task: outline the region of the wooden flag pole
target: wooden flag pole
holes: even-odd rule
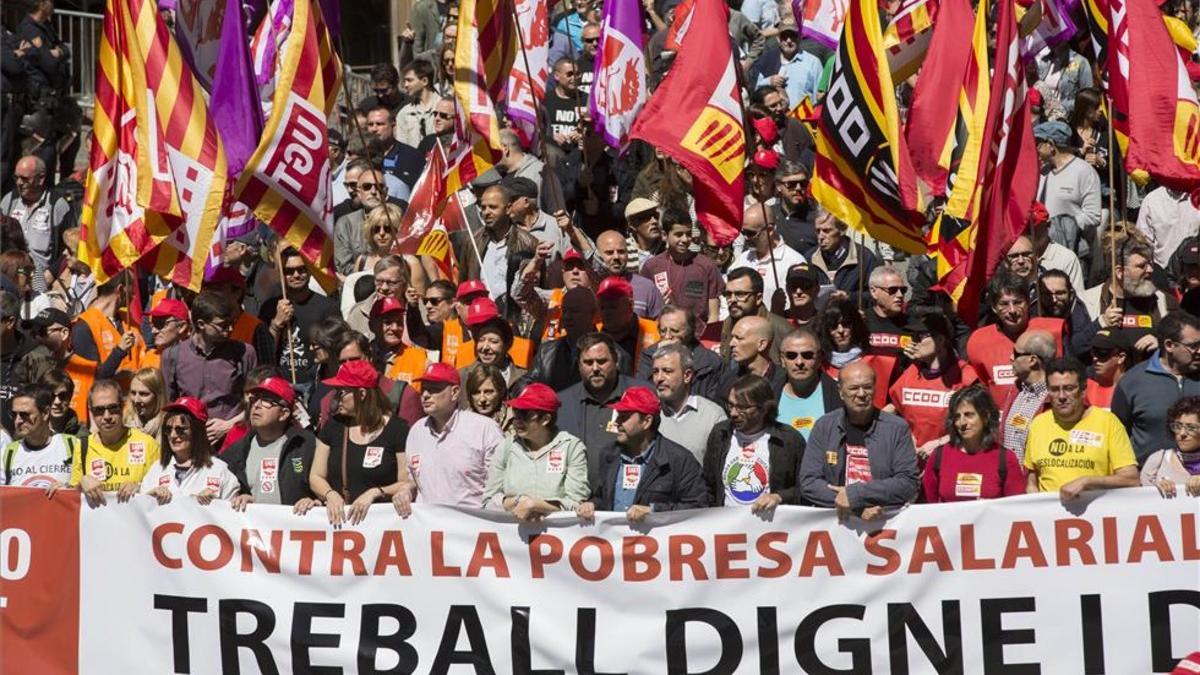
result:
[[[1111,97],[1106,96],[1107,110],[1107,116],[1106,120],[1108,153],[1107,163],[1109,182],[1109,224],[1110,280],[1114,285],[1116,280],[1116,271],[1117,261],[1115,227],[1116,222],[1114,172],[1113,163],[1115,156],[1113,149],[1114,145],[1112,115],[1112,106]]]
[[[280,242],[276,244],[274,254],[274,260],[279,278],[281,289],[281,299],[288,299],[285,274],[282,263],[281,249],[280,244],[286,242]],[[294,340],[291,328],[291,320],[285,329],[287,333],[288,363],[289,362],[291,378],[293,383],[297,381],[296,369],[294,355]]]

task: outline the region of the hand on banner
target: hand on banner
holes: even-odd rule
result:
[[[883,507],[876,505],[877,506],[869,506],[864,508],[861,514],[861,518],[865,521],[872,521],[882,519],[886,513]]]
[[[155,499],[159,505],[164,505],[169,503],[172,498],[172,494],[168,488],[159,486],[149,491],[147,494]]]
[[[1200,496],[1200,476],[1190,476],[1187,481],[1186,486],[1186,490],[1189,495],[1195,497]]]
[[[207,488],[194,495],[194,496],[198,503],[205,506],[209,505],[217,495],[217,492]]]
[[[594,520],[595,510],[595,505],[591,502],[583,502],[576,507],[575,512],[578,517],[584,520],[590,521]]]
[[[782,497],[776,493],[763,492],[751,505],[750,509],[752,513],[764,515],[769,515],[778,506],[782,503]]]
[[[335,490],[330,490],[325,496],[325,504],[330,524],[338,529],[345,521],[344,501],[341,495]]]
[[[846,491],[845,487],[829,485],[829,488],[837,494],[834,503],[838,516],[839,520],[843,520],[851,515],[851,508]]]
[[[1060,497],[1063,502],[1073,501],[1079,497],[1084,491],[1088,489],[1091,477],[1087,476],[1082,476],[1067,483],[1060,488]]]
[[[629,521],[633,523],[642,523],[652,511],[652,507],[634,504],[626,511],[626,516]]]
[[[232,509],[238,512],[245,512],[247,505],[254,502],[253,496],[249,494],[238,494],[230,502]]]
[[[57,491],[65,486],[65,484],[57,481],[53,481],[46,489],[46,495],[48,499],[53,498]]]
[[[536,510],[536,501],[526,495],[522,495],[517,497],[511,512],[518,521],[525,522],[534,522],[539,521],[545,516],[541,512]]]
[[[103,485],[100,481],[89,475],[85,475],[81,478],[79,487],[90,507],[95,508],[106,504],[107,502],[103,492]]]
[[[1174,498],[1177,494],[1176,485],[1174,481],[1166,478],[1163,478],[1158,480],[1155,484],[1163,498]]]
[[[122,484],[118,490],[117,497],[119,503],[126,503],[132,499],[139,491],[140,487],[139,483],[130,481]]]
[[[397,514],[402,518],[408,518],[412,512],[412,496],[410,491],[406,489],[402,489],[393,497],[392,501]]]
[[[348,519],[351,525],[361,524],[367,514],[369,508],[375,500],[374,495],[374,491],[378,491],[381,496],[386,496],[382,489],[374,487],[367,490],[352,502],[348,511]]]
[[[302,516],[308,513],[313,507],[321,505],[321,501],[308,497],[304,497],[297,501],[293,506],[293,512],[295,515]]]

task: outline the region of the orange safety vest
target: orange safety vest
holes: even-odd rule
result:
[[[552,291],[550,298],[547,303],[546,318],[546,324],[542,336],[542,341],[546,341],[560,339],[565,336],[566,332],[562,325],[561,319],[562,309],[562,299],[564,292],[563,288],[557,288]]]
[[[443,322],[443,336],[440,355],[440,361],[452,365],[456,365],[458,353],[463,349],[464,339],[463,325],[459,319],[452,319]]]
[[[92,307],[80,314],[77,320],[85,323],[89,328],[98,351],[99,357],[98,363],[104,363],[118,345],[122,337],[122,333],[111,320],[96,308]],[[145,349],[145,344],[137,327],[130,326],[137,333],[133,347],[119,365],[118,370],[136,371],[139,367],[141,356]]]
[[[516,336],[508,352],[510,358],[514,365],[521,368],[528,369],[534,350],[533,342],[528,338]],[[461,369],[474,363],[476,360],[473,340],[466,340],[458,349],[456,361],[451,364],[457,369]]]
[[[255,332],[262,321],[248,312],[242,311],[231,329],[230,336],[232,340],[248,344],[253,345]]]
[[[75,411],[81,423],[86,425],[89,418],[88,414],[87,399],[94,381],[98,363],[84,358],[76,354],[71,354],[66,363],[64,369],[74,384],[74,392],[70,404],[70,408]]]
[[[635,345],[635,352],[632,356],[634,372],[636,372],[642,350],[659,342],[660,338],[659,330],[657,324],[654,320],[642,318],[638,318],[638,339]],[[597,323],[597,331],[603,331],[602,325]]]
[[[140,366],[142,369],[149,368],[157,369],[161,370],[161,354],[154,348],[150,346],[142,355]]]
[[[405,346],[399,354],[388,355],[390,362],[386,369],[385,374],[387,378],[411,383],[420,377],[424,372],[428,363],[429,359],[427,350],[414,346]]]

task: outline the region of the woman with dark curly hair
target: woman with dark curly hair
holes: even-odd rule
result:
[[[936,449],[926,464],[922,481],[922,500],[926,503],[939,503],[997,498],[1024,494],[1026,490],[1026,479],[1016,455],[999,444],[999,410],[984,386],[974,384],[951,394],[945,426],[949,442]]]
[[[869,344],[870,332],[865,320],[853,301],[845,298],[829,301],[817,322],[817,331],[825,358],[824,366],[827,374],[836,380],[841,369],[848,364],[861,360],[870,365],[876,374],[874,406],[881,409],[887,404],[888,389],[898,373],[898,361],[895,357],[872,354]]]
[[[1141,484],[1145,486],[1155,485],[1164,496],[1173,497],[1177,491],[1177,484],[1183,484],[1188,495],[1200,497],[1200,397],[1190,396],[1180,399],[1168,409],[1168,427],[1175,440],[1175,447],[1159,450],[1148,457],[1141,471]]]

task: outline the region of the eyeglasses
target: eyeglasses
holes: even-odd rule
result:
[[[745,413],[750,412],[761,407],[759,404],[742,404],[731,401],[728,401],[727,404],[730,410],[736,410]]]
[[[69,402],[72,396],[71,392],[65,390],[56,392],[54,394],[54,399],[61,402]]]
[[[782,42],[782,41],[786,41],[795,42],[797,39],[797,35],[789,33],[787,34],[780,34],[777,39]]]
[[[284,408],[284,402],[272,397],[258,395],[251,397],[251,404],[256,405],[260,404],[269,408],[274,407]]]
[[[404,283],[403,280],[399,279],[392,280],[379,277],[375,277],[374,282],[376,286],[399,287]]]
[[[387,96],[391,91],[390,87],[386,88],[373,88],[372,91],[376,96],[381,98]]]
[[[434,118],[445,120],[453,120],[455,115],[451,113],[437,112],[436,110],[433,114]]]
[[[31,276],[36,272],[36,268],[32,266],[27,267],[21,267],[16,270],[18,274],[26,276]]]
[[[358,183],[349,181],[343,181],[343,184],[347,191],[357,191],[358,187]]]
[[[784,180],[780,181],[780,184],[789,189],[794,190],[806,188],[810,182],[805,179],[795,179],[793,180]]]
[[[120,414],[122,407],[120,404],[112,404],[105,406],[92,406],[91,409],[93,416],[100,417],[109,414],[115,415]]]
[[[182,437],[191,435],[191,427],[188,425],[164,425],[163,427],[164,433],[168,436],[176,435]]]
[[[383,186],[377,183],[366,183],[358,182],[358,190],[362,192],[381,191]]]
[[[283,268],[285,276],[298,276],[307,274],[308,272],[307,266],[302,265],[300,266],[286,266]]]
[[[751,240],[757,238],[764,230],[761,229],[757,230],[751,230],[743,229],[742,232],[743,235],[746,240]]]
[[[601,38],[598,37],[590,38],[582,38],[582,42],[585,44],[597,44]]]
[[[372,229],[372,233],[375,234],[386,233],[391,234],[395,232],[394,228],[384,225],[379,225]]]
[[[14,410],[12,413],[15,419],[23,419],[28,420],[32,418],[36,411],[22,411]]]
[[[203,323],[205,323],[218,332],[228,334],[232,330],[232,326],[228,323],[209,321]]]
[[[1012,353],[1012,360],[1016,360],[1023,357],[1029,357],[1038,358],[1036,354],[1029,352],[1025,352],[1014,350]]]
[[[741,291],[726,290],[722,294],[725,298],[735,300],[740,302],[749,299],[756,294],[752,291]]]
[[[1185,433],[1193,435],[1200,434],[1200,425],[1188,423],[1173,422],[1169,424],[1169,429],[1174,433]]]
[[[798,359],[811,360],[816,359],[817,352],[813,350],[807,350],[803,351],[787,351],[782,354],[786,360],[793,361]]]
[[[1200,351],[1200,341],[1189,343],[1179,342],[1175,342],[1175,344],[1185,349],[1194,354]]]
[[[872,287],[883,292],[890,296],[893,295],[906,293],[908,289],[906,286],[891,286],[887,287],[877,286]]]
[[[447,301],[450,298],[441,297],[426,297],[422,298],[422,302],[427,305],[436,305]]]
[[[176,318],[170,317],[151,318],[151,325],[154,329],[161,330],[165,329],[169,324],[180,321]]]

